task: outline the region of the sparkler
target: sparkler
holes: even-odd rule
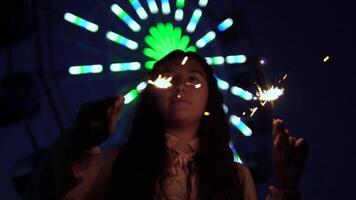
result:
[[[271,86],[271,88],[267,90],[262,90],[260,86],[257,85],[258,91],[257,90],[256,95],[254,98],[255,100],[259,100],[262,106],[264,106],[267,102],[271,102],[276,100],[281,96],[282,96],[284,92],[284,88],[274,87],[276,86]]]
[[[172,78],[173,77],[162,77],[162,75],[159,75],[155,81],[149,80],[148,79],[148,83],[153,85],[158,88],[165,89],[166,89],[172,86],[171,82]]]
[[[283,87],[277,86],[271,86],[270,89],[263,89],[257,84],[256,83],[257,89],[257,91],[253,98],[251,93],[251,97],[253,100],[258,101],[261,106],[265,106],[267,102],[271,102],[275,101],[284,94],[285,89]],[[260,108],[257,106],[255,107],[249,108],[250,113],[250,117],[254,117],[253,116],[257,111]],[[278,84],[281,84],[280,83],[288,78],[288,74],[285,74],[282,79],[278,81]],[[245,116],[247,112],[243,112],[241,116]]]
[[[156,79],[157,80],[151,81],[153,80],[148,80],[148,83],[155,86],[156,87],[162,89],[167,89],[171,87],[172,85],[171,80],[172,82],[172,77],[164,77],[160,74]],[[201,87],[203,85],[200,83],[196,84],[188,82],[185,82],[186,85],[194,86],[197,89]],[[180,95],[177,97],[180,98]]]

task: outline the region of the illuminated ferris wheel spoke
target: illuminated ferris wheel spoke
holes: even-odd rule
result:
[[[247,101],[249,101],[253,100],[253,94],[241,88],[236,86],[232,86],[230,90],[230,92],[234,95],[239,97]]]
[[[209,32],[196,42],[196,46],[199,48],[201,48],[205,47],[205,46],[216,38],[216,33],[213,31],[211,31]]]
[[[139,0],[130,0],[131,5],[133,6],[137,14],[141,20],[144,20],[148,18],[148,15],[146,11],[141,4]]]
[[[175,20],[178,21],[182,21],[184,17],[184,13],[183,9],[185,5],[185,0],[176,0],[176,8],[177,8],[175,12]]]
[[[225,60],[223,56],[215,56],[213,57],[205,57],[206,61],[208,64],[213,66],[213,67],[217,65],[223,65],[225,62]]]
[[[164,54],[166,51],[166,50],[163,45],[162,45],[158,43],[157,42],[153,37],[149,35],[150,36],[146,36],[145,39],[146,44],[147,44],[153,49],[157,52]]]
[[[158,30],[159,31],[161,36],[162,36],[164,43],[169,47],[167,48],[172,47],[172,45],[170,39],[171,35],[168,35],[168,31],[166,29],[165,25],[163,23],[159,23],[157,26]]]
[[[226,56],[226,60],[225,58],[227,64],[241,64],[246,62],[247,60],[246,56],[244,55],[229,55],[231,56]]]
[[[110,66],[110,70],[113,72],[117,72],[132,71],[136,71],[140,69],[141,68],[141,64],[138,62],[132,62],[128,63],[112,63]]]
[[[64,14],[64,18],[66,21],[71,23],[75,25],[85,29],[91,32],[97,32],[99,28],[97,24],[88,21],[82,18],[71,13],[68,12]]]
[[[206,7],[208,4],[208,0],[199,0],[199,6],[204,7]]]
[[[131,89],[129,92],[124,95],[124,104],[128,104],[135,100],[139,95],[139,91],[136,89]]]
[[[149,7],[151,13],[153,14],[157,14],[159,11],[158,6],[155,0],[147,0],[147,3]]]
[[[158,28],[156,27],[151,27],[149,31],[151,35],[155,40],[157,43],[158,44],[162,46],[162,48],[166,49],[169,48],[168,44],[166,43],[163,34],[162,36]]]
[[[146,89],[148,84],[147,83],[146,81],[143,81],[137,85],[136,90],[140,93],[144,92],[142,91]]]
[[[145,62],[145,68],[148,70],[152,70],[154,66],[154,64],[158,61],[149,61]]]
[[[137,88],[132,89],[127,93],[124,95],[125,101],[124,99],[124,104],[128,104],[132,102],[136,99],[138,98],[139,94],[143,92],[147,87],[147,82],[143,81],[139,83],[136,87]]]
[[[222,90],[228,90],[230,88],[230,84],[228,82],[217,77],[218,76],[214,74],[215,79],[216,77],[218,88]]]
[[[231,115],[229,118],[230,123],[236,127],[244,136],[249,137],[251,136],[253,132],[252,131],[244,122],[242,122],[241,118],[236,116],[237,115]]]
[[[182,36],[182,29],[177,27],[175,27],[173,31],[173,37],[175,41],[175,43],[174,43],[176,48],[180,48],[179,47],[180,40]]]
[[[141,30],[141,26],[126,13],[119,5],[115,4],[114,3],[111,7],[112,12],[120,19],[126,24],[130,27],[130,29],[134,31],[135,32],[139,32]]]
[[[231,150],[233,153],[234,162],[242,164],[244,163],[242,161],[236,150],[232,141],[230,141],[229,144],[229,146]]]
[[[178,8],[175,13],[175,20],[178,21],[182,21],[184,17],[184,13],[183,9]]]
[[[172,48],[176,48],[177,45],[176,44],[177,39],[173,36],[175,36],[174,33],[174,29],[172,23],[167,23],[165,26],[166,35],[168,36],[167,39],[167,40]]]
[[[186,31],[190,33],[193,33],[196,29],[197,25],[199,22],[202,15],[202,10],[200,9],[196,9],[193,13],[191,18],[187,26]]]
[[[233,20],[230,18],[228,18],[226,19],[217,26],[218,30],[222,32],[223,32],[230,28],[233,24]]]
[[[230,89],[231,94],[232,94],[241,98],[246,101],[250,101],[253,100],[253,94],[239,87],[235,86],[230,87],[230,84],[226,81],[217,77],[217,75],[214,75],[217,81],[218,88],[222,90],[226,90]]]
[[[195,46],[191,46],[187,48],[186,47],[186,51],[192,52],[196,52],[197,50]]]
[[[176,7],[179,8],[183,9],[185,5],[185,0],[176,0]]]
[[[171,10],[169,0],[161,0],[161,4],[162,12],[165,16],[166,15],[170,14]]]
[[[125,37],[113,32],[109,31],[106,35],[106,38],[116,43],[124,46],[132,50],[136,50],[139,46],[138,43]]]
[[[187,36],[183,36],[181,39],[181,40],[178,45],[178,48],[181,49],[186,49],[188,47],[190,40],[191,39]]]
[[[155,60],[157,60],[161,59],[161,55],[163,55],[159,53],[150,48],[145,48],[144,51],[144,55]]]
[[[94,74],[101,73],[103,70],[103,65],[99,64],[96,64],[92,65],[84,65],[70,66],[68,70],[69,74],[74,75],[92,74]]]
[[[225,64],[242,64],[246,62],[247,60],[246,56],[244,55],[232,55],[224,57],[223,56],[205,57],[206,60],[209,65],[212,65],[212,67],[219,66],[221,66]]]

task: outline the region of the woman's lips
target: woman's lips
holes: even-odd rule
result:
[[[171,101],[173,105],[174,104],[192,104],[188,101],[183,99],[175,99]]]

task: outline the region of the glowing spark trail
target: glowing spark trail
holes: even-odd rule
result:
[[[201,87],[201,84],[196,84],[195,87],[197,89]]]
[[[288,75],[289,74],[285,74],[282,79],[285,80],[287,79]]]
[[[253,116],[258,109],[258,107],[254,107],[256,108],[250,108],[251,113],[250,116],[251,118]]]
[[[181,65],[185,65],[188,60],[188,57],[186,55],[181,63]]]
[[[324,57],[323,62],[326,63],[330,58],[331,57],[328,56]]]
[[[165,89],[166,89],[172,86],[171,82],[172,78],[173,77],[162,77],[162,75],[159,75],[157,79],[155,81],[149,80],[148,83],[153,85],[158,88]]]

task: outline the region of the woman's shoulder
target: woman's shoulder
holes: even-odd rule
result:
[[[238,173],[238,174],[240,181],[241,184],[244,191],[244,194],[245,198],[243,199],[252,200],[257,200],[257,195],[255,185],[251,174],[249,169],[246,165],[239,163],[235,163],[235,167]]]

